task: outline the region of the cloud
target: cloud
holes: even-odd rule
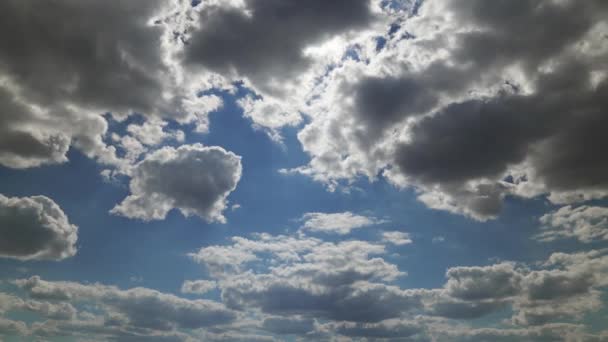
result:
[[[375,323],[363,323],[341,322],[340,323],[330,324],[330,329],[343,336],[354,338],[380,339],[399,340],[403,339],[412,340],[416,340],[416,335],[424,335],[425,330],[424,325],[414,320],[409,321],[405,320],[393,319]]]
[[[520,326],[538,326],[548,323],[580,318],[583,314],[601,308],[600,289],[608,283],[608,269],[604,251],[575,254],[554,253],[538,270],[509,262],[503,262],[486,266],[461,266],[449,268],[446,273],[446,281],[443,287],[430,289],[416,288],[408,289],[393,285],[392,282],[406,274],[382,257],[385,253],[385,246],[362,241],[327,242],[305,236],[293,237],[281,235],[257,234],[251,239],[234,237],[231,243],[224,246],[207,246],[190,255],[193,260],[204,265],[217,282],[223,302],[230,308],[246,311],[257,309],[267,314],[288,317],[354,322],[361,325],[345,325],[359,329],[382,329],[373,325],[385,320],[390,320],[417,315],[426,319],[472,320],[500,312],[512,312],[511,323]],[[329,333],[320,327],[312,335]]]
[[[468,216],[481,221],[495,218],[501,212],[503,199],[508,196],[532,197],[545,194],[554,202],[575,202],[604,197],[608,193],[604,159],[595,152],[602,145],[601,133],[606,124],[603,112],[607,84],[605,72],[607,51],[602,30],[608,9],[602,1],[592,1],[580,6],[572,1],[518,4],[506,3],[491,8],[482,1],[474,1],[464,6],[453,0],[424,1],[415,17],[404,19],[382,36],[386,43],[378,50],[374,39],[358,41],[353,50],[359,57],[340,61],[318,82],[304,110],[312,119],[297,135],[312,161],[292,170],[312,177],[333,189],[341,184],[348,185],[360,175],[372,179],[381,175],[397,186],[414,188],[426,206]],[[574,10],[579,14],[575,19],[571,14]]]
[[[301,219],[304,223],[301,229],[306,231],[315,232],[333,233],[335,234],[344,235],[349,234],[352,230],[368,226],[381,224],[387,221],[385,221],[374,217],[370,217],[354,214],[352,212],[332,213],[311,212],[303,215]]]
[[[194,260],[205,265],[217,279],[222,299],[229,307],[242,310],[257,308],[268,314],[279,315],[301,315],[308,318],[317,317],[340,320],[377,321],[398,316],[402,312],[419,305],[418,292],[405,290],[386,284],[405,274],[378,256],[385,253],[384,246],[362,241],[349,241],[331,243],[305,237],[299,238],[263,234],[252,240],[234,237],[231,245],[206,247],[190,255]],[[234,255],[248,255],[235,263],[232,258],[220,259],[216,256],[224,255],[223,250]],[[274,266],[266,269],[253,268],[253,264]]]
[[[186,78],[182,67],[174,58],[181,45],[175,34],[181,31],[179,19],[189,6],[183,6],[181,1],[137,0],[127,3],[101,3],[94,1],[66,1],[53,5],[45,4],[27,5],[11,0],[1,4],[0,83],[0,165],[19,169],[66,162],[68,150],[72,147],[103,164],[123,169],[127,167],[126,162],[117,156],[117,146],[112,146],[105,141],[109,126],[107,113],[111,113],[111,118],[121,120],[136,113],[155,124],[167,118],[181,124],[195,123],[195,130],[203,132],[208,128],[208,113],[221,107],[221,100],[216,96],[198,96],[198,91],[208,81],[203,77],[189,73]],[[172,133],[152,136],[150,126],[146,123],[138,129],[133,127],[129,130],[145,144],[150,145]]]
[[[132,172],[130,184],[130,195],[112,209],[112,213],[131,218],[146,220],[163,220],[171,209],[178,209],[185,216],[197,215],[209,222],[225,222],[225,217],[221,214],[227,205],[226,198],[236,187],[242,173],[241,158],[233,153],[227,151],[220,147],[206,147],[199,144],[183,145],[177,148],[165,147],[150,154],[135,166]]]
[[[536,327],[524,328],[504,328],[506,329],[494,328],[460,329],[442,330],[437,330],[436,335],[437,341],[468,341],[472,342],[491,341],[511,341],[515,340],[528,342],[539,341],[554,341],[558,340],[571,341],[578,341],[585,336],[581,325],[562,323],[556,323]]]
[[[412,242],[411,238],[409,233],[397,231],[392,231],[390,232],[383,232],[382,235],[382,241],[389,244],[398,245],[400,246],[403,245],[411,244]]]
[[[75,255],[77,250],[76,245],[78,233],[78,227],[70,223],[66,215],[54,201],[44,196],[20,197],[6,197],[0,194],[0,256],[21,260],[61,260]]]
[[[263,324],[264,329],[275,334],[284,335],[303,335],[314,330],[314,321],[310,319],[286,318],[280,317],[271,317],[264,319]]]
[[[216,289],[217,285],[215,281],[203,280],[196,280],[194,281],[185,281],[181,288],[181,293],[198,294],[203,294],[211,291]]]
[[[47,4],[24,5],[17,1],[6,1],[1,4],[1,30],[3,34],[0,45],[0,106],[2,113],[2,132],[0,140],[0,164],[17,169],[67,161],[66,152],[71,144],[87,154],[110,159],[113,153],[105,145],[101,139],[108,126],[100,115],[108,111],[123,115],[133,112],[157,112],[162,106],[163,74],[167,71],[160,46],[163,33],[162,27],[149,25],[149,20],[162,9],[162,1],[137,1],[127,4],[101,4],[94,1],[64,2],[51,6]],[[57,27],[56,22],[64,23]]]
[[[539,221],[543,224],[541,232],[535,236],[535,239],[546,242],[567,238],[574,238],[582,242],[588,243],[600,240],[608,240],[608,208],[595,206],[586,206],[584,205],[579,207],[567,206],[562,207],[557,210],[542,216]]]
[[[342,0],[329,3],[318,0],[309,1],[305,5],[297,1],[274,1],[246,0],[239,4],[215,2],[201,5],[198,11],[198,23],[188,38],[188,44],[184,52],[184,63],[193,67],[199,66],[219,74],[228,76],[234,79],[245,78],[259,91],[272,95],[283,93],[285,81],[296,77],[310,66],[312,61],[304,55],[304,49],[310,45],[317,44],[329,39],[333,36],[353,30],[363,29],[373,21],[374,17],[369,0],[346,1]],[[346,6],[349,10],[344,12]]]
[[[449,269],[446,274],[448,280],[445,286],[448,294],[452,297],[465,300],[477,300],[493,298],[503,298],[516,295],[520,290],[522,277],[519,272],[515,269],[513,264],[509,263],[502,263],[484,267],[454,267]]]
[[[40,300],[69,301],[73,303],[92,303],[101,305],[110,313],[116,313],[118,321],[111,324],[127,324],[134,327],[164,331],[180,328],[193,329],[215,325],[229,323],[236,318],[235,313],[218,303],[205,300],[189,300],[149,289],[140,287],[127,290],[121,290],[115,287],[98,284],[87,285],[74,282],[49,282],[35,276],[28,279],[19,279],[14,282],[31,297]]]

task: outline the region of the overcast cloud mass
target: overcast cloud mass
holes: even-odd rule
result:
[[[583,342],[608,341],[608,32],[608,2],[601,0],[467,0],[115,0],[4,0],[0,6],[0,341],[552,341]]]

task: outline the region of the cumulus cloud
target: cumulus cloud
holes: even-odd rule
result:
[[[284,81],[297,76],[313,62],[304,54],[304,49],[310,45],[322,42],[338,34],[358,29],[364,29],[374,18],[370,1],[366,0],[325,2],[318,0],[310,1],[304,4],[298,1],[273,1],[247,0],[240,2],[216,2],[202,3],[198,12],[198,22],[193,32],[189,35],[188,44],[184,52],[184,63],[205,68],[216,73],[246,79],[257,89],[270,95],[283,93],[285,85]],[[347,6],[348,12],[343,11]]]
[[[328,242],[304,236],[293,237],[259,234],[250,239],[234,237],[231,244],[205,247],[190,255],[192,259],[204,265],[216,280],[223,302],[229,307],[239,311],[260,310],[264,313],[282,318],[268,318],[263,325],[265,330],[281,334],[295,334],[313,340],[340,336],[354,338],[422,338],[435,335],[449,341],[457,333],[473,340],[491,334],[514,336],[519,334],[531,340],[549,331],[551,324],[582,319],[583,315],[602,309],[601,290],[608,282],[608,270],[605,251],[601,250],[575,254],[555,253],[545,263],[534,266],[505,262],[484,266],[460,266],[447,269],[445,285],[438,288],[402,288],[391,283],[405,274],[384,258],[385,246],[361,241]],[[458,324],[498,313],[511,313],[510,320],[504,322],[503,328],[483,333]],[[308,322],[303,329],[300,322],[312,319],[320,320],[311,331]],[[571,335],[578,338],[587,334],[581,330]],[[236,256],[222,258],[223,254]]]
[[[541,241],[547,242],[567,238],[573,238],[586,243],[601,240],[608,240],[608,208],[595,206],[583,206],[576,207],[570,206],[565,206],[557,210],[542,216],[539,221],[543,224],[542,230],[535,238]]]
[[[402,290],[387,283],[405,274],[379,256],[385,253],[384,246],[362,241],[346,241],[338,243],[331,243],[309,238],[294,238],[283,236],[272,236],[264,234],[255,239],[234,238],[231,245],[206,247],[190,257],[206,266],[218,280],[218,285],[224,302],[230,307],[243,310],[258,308],[267,314],[286,315],[300,314],[305,317],[321,317],[340,320],[375,321],[398,316],[402,312],[417,306],[419,302],[417,291]],[[217,257],[223,249],[228,253],[249,256],[239,260],[237,266],[231,257],[223,261]],[[274,264],[267,270],[254,271],[253,264]]]
[[[135,327],[164,331],[180,328],[194,329],[209,326],[228,323],[236,318],[235,313],[216,302],[204,300],[188,300],[154,290],[139,287],[127,290],[122,290],[112,286],[97,284],[82,284],[74,282],[49,282],[35,276],[30,278],[16,280],[15,284],[25,291],[32,298],[39,300],[69,301],[75,303],[91,303],[100,305],[105,308],[110,315],[106,319],[106,325],[125,324]]]
[[[384,43],[379,50],[374,39],[359,42],[354,49],[358,57],[341,61],[317,84],[304,111],[310,115],[311,121],[300,131],[298,138],[311,158],[310,164],[291,170],[310,176],[332,188],[361,176],[376,178],[380,173],[398,187],[412,187],[418,191],[420,200],[430,207],[465,215],[482,221],[494,218],[501,212],[503,198],[511,195],[527,197],[548,194],[551,201],[565,203],[604,197],[607,191],[603,158],[596,153],[605,124],[603,112],[606,88],[605,62],[607,53],[605,37],[600,33],[606,26],[607,7],[599,0],[580,5],[572,1],[517,4],[505,3],[491,7],[478,0],[464,6],[453,0],[424,1],[413,18],[405,18],[383,35]]]
[[[138,1],[127,4],[102,4],[91,1],[80,2],[65,1],[52,6],[46,4],[24,5],[18,1],[8,1],[1,4],[3,37],[0,58],[0,105],[2,109],[2,138],[0,144],[0,163],[7,167],[22,168],[66,161],[65,153],[72,144],[87,154],[110,158],[113,151],[107,150],[101,138],[107,129],[107,124],[100,114],[111,112],[125,115],[134,110],[149,112],[160,103],[163,84],[163,72],[167,69],[163,64],[160,44],[163,30],[148,24],[149,20],[162,8],[162,1]],[[57,27],[56,22],[64,23]]]
[[[359,215],[348,212],[336,213],[329,213],[313,212],[304,214],[301,219],[304,222],[301,228],[303,230],[313,232],[322,232],[343,235],[349,234],[352,230],[360,228],[384,223],[386,221],[373,217]]]
[[[25,168],[67,162],[66,152],[72,147],[104,164],[124,169],[126,165],[117,154],[117,146],[111,146],[104,140],[108,132],[107,112],[118,121],[136,113],[156,124],[164,119],[173,120],[181,124],[194,123],[198,131],[206,131],[208,127],[207,114],[221,107],[221,100],[215,96],[198,96],[198,89],[205,88],[206,79],[194,75],[186,79],[180,64],[175,61],[175,52],[180,49],[180,42],[174,34],[180,32],[179,18],[188,10],[178,1],[138,0],[127,3],[103,3],[88,1],[65,1],[52,5],[47,4],[25,5],[18,1],[4,1],[0,8],[2,37],[0,60],[0,165],[13,168]],[[146,145],[163,139],[166,134],[181,137],[169,132],[160,136],[149,135],[158,129],[145,124],[140,129],[133,127],[129,130]]]
[[[0,256],[22,260],[61,260],[75,255],[77,250],[76,245],[78,234],[78,227],[70,223],[68,218],[59,206],[50,198],[43,196],[21,197],[6,197],[0,194]]]
[[[555,340],[557,336],[567,336],[572,341],[600,339],[606,334],[589,334],[585,326],[571,323],[603,307],[600,290],[608,284],[608,266],[606,249],[571,254],[553,253],[546,262],[533,267],[506,262],[485,266],[460,266],[447,269],[445,285],[439,288],[404,288],[390,283],[404,274],[382,257],[385,253],[383,246],[361,241],[328,242],[303,236],[294,237],[259,234],[250,239],[236,237],[227,245],[205,247],[191,257],[208,268],[215,267],[211,274],[214,281],[185,282],[184,287],[200,293],[196,288],[217,286],[221,293],[220,302],[208,300],[192,300],[142,287],[123,290],[113,286],[60,281],[46,281],[36,276],[11,282],[19,288],[18,295],[0,294],[0,314],[28,312],[42,319],[30,324],[7,320],[8,334],[42,337],[86,336],[124,340],[194,341],[203,339],[212,341],[277,340],[290,336],[306,340],[361,339],[464,341],[511,340]],[[204,252],[206,248],[236,250],[254,256],[227,267]],[[490,329],[471,326],[465,322],[498,313],[511,315],[510,320],[503,320]]]
[[[227,205],[226,197],[235,189],[241,176],[242,170],[240,157],[219,147],[208,147],[197,144],[192,145],[183,145],[177,148],[165,147],[148,155],[133,168],[130,184],[130,194],[122,202],[112,209],[112,213],[131,218],[136,218],[144,220],[163,220],[171,209],[177,209],[185,216],[197,215],[209,222],[225,222],[225,217],[221,214]]]

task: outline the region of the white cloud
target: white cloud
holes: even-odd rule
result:
[[[400,245],[405,245],[410,244],[413,242],[410,237],[410,234],[405,232],[395,231],[391,231],[389,232],[383,232],[382,235],[382,241],[386,243],[397,245],[402,246]]]
[[[349,234],[352,230],[364,227],[385,223],[386,221],[373,217],[359,215],[348,212],[336,213],[329,213],[313,212],[304,214],[301,219],[304,223],[302,229],[306,231],[331,233],[343,235]]]
[[[177,148],[165,147],[148,155],[132,169],[130,185],[130,195],[112,209],[112,213],[132,218],[136,218],[144,220],[157,220],[164,219],[170,210],[177,209],[185,216],[196,215],[210,222],[225,222],[225,218],[222,214],[227,205],[227,197],[236,187],[242,173],[241,158],[233,153],[225,151],[222,147],[206,147],[199,144],[183,145]]]
[[[75,255],[77,250],[76,245],[78,233],[78,227],[70,223],[66,215],[54,201],[44,196],[20,197],[6,197],[0,194],[0,256],[22,260],[61,260]]]

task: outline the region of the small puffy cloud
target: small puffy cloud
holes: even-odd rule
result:
[[[542,216],[539,221],[543,224],[542,231],[534,237],[541,241],[547,242],[567,238],[573,238],[586,243],[601,240],[608,240],[608,207],[584,206],[577,207],[565,206],[557,210]]]
[[[182,293],[195,294],[203,294],[211,291],[217,288],[217,284],[215,281],[205,280],[196,280],[192,281],[186,281],[182,284],[181,291]]]
[[[382,241],[389,244],[398,245],[405,245],[410,244],[413,242],[410,237],[410,234],[405,232],[395,231],[391,231],[389,232],[383,232],[382,235]]]
[[[225,217],[221,214],[227,205],[227,197],[236,187],[242,173],[241,158],[233,153],[227,151],[220,147],[208,147],[198,144],[192,145],[183,145],[177,148],[165,147],[148,155],[132,169],[130,185],[130,194],[119,204],[112,209],[112,213],[131,218],[146,220],[160,220],[165,218],[169,211],[176,208],[185,216],[197,215],[209,222],[225,222]]]
[[[335,234],[344,235],[349,234],[352,230],[368,226],[384,223],[385,221],[377,218],[359,215],[346,211],[348,212],[336,213],[329,213],[313,212],[304,214],[301,219],[304,222],[301,228],[303,230],[314,232],[334,233]]]
[[[22,260],[61,260],[75,255],[77,250],[76,245],[78,233],[78,227],[70,223],[67,216],[55,202],[49,198],[44,196],[20,197],[6,197],[0,194],[0,256]]]

